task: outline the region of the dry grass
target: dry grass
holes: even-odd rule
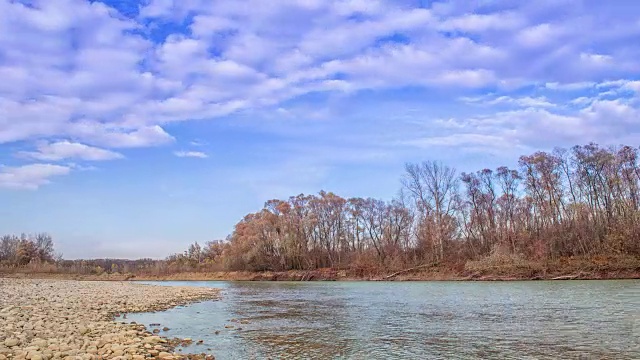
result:
[[[482,274],[485,275],[496,275],[501,276],[505,275],[533,277],[545,272],[545,268],[542,263],[528,260],[515,255],[495,253],[483,259],[475,261],[468,261],[465,265],[465,270],[469,272]]]
[[[565,278],[588,279],[609,279],[640,278],[640,258],[626,255],[581,257],[568,257],[543,261],[532,261],[513,255],[494,254],[478,261],[468,261],[465,265],[465,272],[472,277],[491,277],[515,279],[544,279]]]

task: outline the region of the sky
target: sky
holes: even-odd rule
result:
[[[130,0],[89,1],[85,0],[0,0],[0,234],[49,232],[65,258],[159,258],[186,248],[189,243],[225,238],[245,214],[259,210],[266,200],[327,190],[342,195],[391,199],[398,191],[405,162],[440,160],[464,172],[505,165],[516,166],[519,155],[595,141],[604,145],[640,145],[640,2],[633,0],[535,0],[463,0],[441,1],[413,0]]]

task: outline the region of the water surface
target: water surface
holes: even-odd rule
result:
[[[186,351],[213,353],[218,360],[235,359],[543,359],[552,358],[575,359],[640,359],[640,281],[622,281],[438,282],[159,282],[154,284],[219,287],[223,289],[221,301],[210,301],[177,308],[162,313],[130,314],[128,319],[147,325],[159,323],[172,329],[163,335],[205,340],[203,344],[189,347]]]

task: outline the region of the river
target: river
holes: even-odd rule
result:
[[[161,313],[129,314],[128,319],[148,326],[154,322],[171,329],[161,335],[204,340],[204,344],[191,346],[183,351],[213,353],[218,360],[245,359],[570,359],[640,359],[640,280],[617,281],[539,281],[517,282],[152,282],[156,284],[218,287],[222,289],[222,299],[175,308]]]

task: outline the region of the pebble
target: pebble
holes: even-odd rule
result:
[[[20,342],[18,339],[14,338],[9,338],[4,341],[4,345],[8,347],[12,347],[16,346],[20,344]]]
[[[0,360],[95,360],[102,359],[143,360],[153,356],[166,360],[187,358],[174,352],[173,345],[164,338],[152,334],[143,325],[114,322],[114,315],[137,312],[160,311],[198,301],[218,298],[218,290],[214,289],[190,287],[171,287],[144,285],[127,282],[89,282],[57,280],[11,279],[0,278],[0,355]],[[205,358],[197,355],[189,355],[190,359]]]

